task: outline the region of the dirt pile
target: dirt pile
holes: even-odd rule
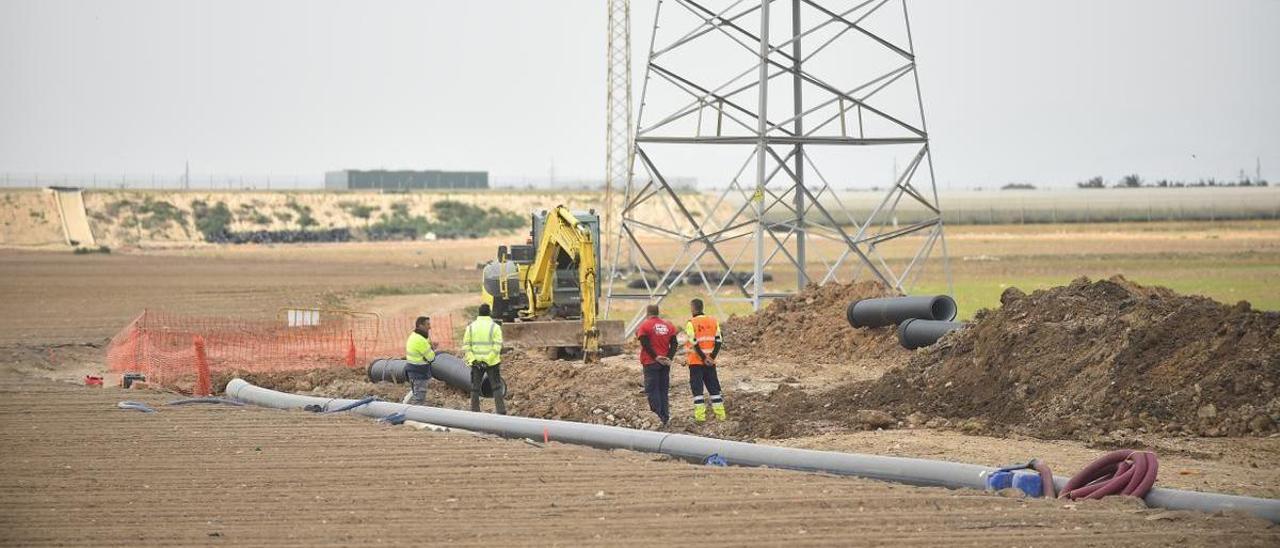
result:
[[[843,307],[852,300],[885,294],[882,287],[868,283],[811,288],[791,298],[776,302],[758,315],[729,318],[724,329],[731,358],[749,357],[725,372],[743,379],[764,370],[747,368],[750,360],[791,360],[816,366],[805,370],[816,375],[827,368],[848,372],[852,360],[880,359],[896,365],[877,380],[839,382],[835,376],[825,389],[801,389],[784,382],[768,394],[729,389],[732,421],[710,434],[740,439],[783,438],[827,432],[911,426],[951,427],[972,433],[1020,433],[1043,437],[1107,441],[1142,434],[1269,435],[1280,423],[1280,313],[1254,311],[1244,302],[1230,307],[1203,297],[1183,296],[1166,289],[1143,287],[1118,277],[1103,281],[1077,280],[1071,284],[1026,295],[1014,288],[1005,292],[1001,309],[980,312],[968,327],[950,335],[931,348],[912,353],[898,347],[892,330],[853,330],[843,321]],[[656,426],[641,391],[641,375],[630,354],[590,365],[514,352],[504,356],[503,372],[509,386],[508,403],[512,414],[644,428]],[[374,395],[393,400],[403,395],[405,386],[368,383],[362,369],[338,369],[285,375],[250,375],[246,380],[281,390],[337,397]],[[467,393],[434,382],[429,398],[432,405],[465,409]],[[685,429],[690,407],[682,389],[673,388],[672,406],[677,429]],[[680,373],[673,371],[673,385],[682,385]]]
[[[982,311],[969,326],[914,356],[906,366],[888,373],[878,381],[831,396],[844,410],[876,407],[919,422],[922,413],[971,431],[1001,432],[1015,430],[1043,437],[1094,439],[1144,432],[1189,433],[1203,435],[1265,435],[1276,431],[1280,412],[1280,313],[1254,311],[1246,301],[1230,307],[1204,297],[1179,295],[1165,288],[1140,286],[1119,276],[1095,282],[1083,277],[1070,284],[1026,295],[1014,287],[1004,292],[1001,309]]]
[[[515,415],[642,428],[656,427],[656,418],[648,409],[642,389],[642,373],[629,362],[613,359],[597,364],[541,358],[518,351],[504,354],[502,373],[508,386],[507,403],[509,412]],[[408,390],[408,384],[370,383],[365,369],[341,367],[306,371],[249,373],[231,372],[215,375],[214,390],[221,393],[232,378],[239,377],[255,385],[286,392],[337,398],[360,398],[373,395],[384,401],[399,401]],[[436,380],[429,385],[428,405],[469,410],[469,393]],[[492,410],[492,400],[485,400],[483,409]]]
[[[642,372],[633,360],[608,359],[596,364],[588,364],[577,361],[546,359],[517,351],[503,357],[503,374],[510,388],[513,413],[523,416],[642,428],[651,428],[657,425],[656,416],[648,410],[642,384]]]
[[[284,392],[338,398],[348,398],[357,399],[373,395],[385,401],[399,401],[408,390],[408,385],[398,385],[390,383],[369,383],[366,369],[361,367],[350,368],[344,367],[337,367],[303,371],[267,372],[244,372],[234,371],[215,374],[213,379],[214,393],[222,393],[230,380],[237,377],[257,386]],[[435,389],[444,383],[432,384],[431,389]]]
[[[910,354],[899,346],[893,328],[869,329],[853,329],[845,319],[845,309],[853,301],[895,295],[887,288],[878,282],[864,281],[852,283],[831,283],[821,286],[811,285],[795,295],[774,301],[758,313],[742,316],[731,316],[724,322],[722,329],[727,351],[761,359],[832,364],[845,364],[870,356],[902,359]]]

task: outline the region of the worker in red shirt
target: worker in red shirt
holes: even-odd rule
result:
[[[649,304],[646,310],[648,316],[638,327],[636,333],[640,344],[639,359],[644,375],[644,387],[650,408],[660,419],[663,427],[667,426],[670,418],[668,397],[670,385],[670,370],[677,347],[677,331],[673,323],[659,317],[659,308],[657,304]]]

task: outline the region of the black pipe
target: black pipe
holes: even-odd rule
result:
[[[852,303],[846,308],[846,319],[855,328],[897,325],[908,319],[917,319],[951,321],[957,316],[957,305],[951,297],[944,295],[935,296],[910,296],[859,300]]]
[[[898,328],[898,335],[900,343],[904,348],[915,349],[932,345],[943,336],[951,331],[964,327],[962,322],[928,320],[918,319],[909,319],[902,322]]]
[[[447,384],[469,392],[471,388],[471,374],[470,367],[457,357],[446,353],[437,353],[431,368],[433,378],[443,381]],[[390,382],[400,384],[408,382],[405,370],[407,360],[384,358],[375,360],[368,365],[368,377],[371,382]],[[481,393],[483,397],[492,397],[493,388],[490,380],[486,377],[481,386]]]
[[[397,384],[408,383],[405,371],[405,365],[408,363],[404,360],[388,358],[379,358],[371,362],[367,369],[368,377],[371,382],[389,382]]]

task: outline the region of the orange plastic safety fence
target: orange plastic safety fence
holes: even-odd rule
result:
[[[322,317],[318,325],[288,327],[283,320],[256,320],[178,315],[148,310],[144,312],[113,337],[107,349],[107,366],[114,373],[138,372],[144,374],[148,383],[190,390],[203,383],[196,345],[202,340],[204,360],[211,375],[231,371],[254,372],[297,371],[340,366],[363,367],[375,358],[404,356],[404,339],[413,329],[413,317],[382,318],[370,315],[336,314]],[[437,350],[455,348],[453,319],[446,315],[432,316],[431,339]]]

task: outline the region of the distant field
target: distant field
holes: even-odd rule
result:
[[[117,250],[109,255],[73,255],[68,251],[20,251],[0,249],[0,296],[10,313],[0,320],[0,338],[17,341],[37,337],[56,341],[78,336],[108,337],[146,306],[181,312],[270,317],[282,306],[328,304],[398,310],[399,305],[459,312],[478,303],[476,264],[492,258],[498,245],[512,242],[511,236],[471,240],[326,244],[218,246],[208,245],[181,248]],[[1064,283],[1083,275],[1098,278],[1121,274],[1141,284],[1165,285],[1183,293],[1205,295],[1228,304],[1247,299],[1258,309],[1280,310],[1280,222],[1270,221],[971,226],[948,227],[952,279],[963,319],[981,308],[997,306],[1000,293],[1011,285],[1027,291]],[[916,292],[945,292],[947,287],[940,260],[931,262]],[[683,285],[664,307],[673,316],[683,316],[689,298],[701,294],[693,287]],[[794,290],[795,276],[775,268],[774,290]],[[748,304],[727,304],[719,314],[750,312]],[[615,317],[628,317],[635,309],[618,304],[614,309]],[[451,293],[448,297],[424,297],[421,293]]]
[[[1210,221],[1257,219],[1280,220],[1280,186],[1255,187],[1133,188],[958,191],[939,191],[945,221],[950,224],[1098,223],[1105,222]],[[884,191],[844,191],[822,198],[823,203],[839,221],[843,210],[860,222],[869,216],[884,198]],[[900,223],[910,223],[932,217],[932,213],[908,198],[900,201],[896,216]]]
[[[1228,222],[1086,223],[982,226],[967,225],[947,227],[951,275],[961,319],[969,319],[978,309],[998,306],[1000,294],[1010,285],[1027,291],[1065,284],[1078,277],[1104,278],[1119,274],[1142,284],[1166,286],[1181,293],[1203,295],[1227,303],[1249,300],[1255,308],[1280,311],[1280,221],[1232,221]],[[946,293],[947,283],[940,261],[934,260],[913,293]],[[773,288],[781,290],[795,287],[794,275],[776,268]],[[684,287],[672,297],[681,304],[699,293],[695,288]],[[721,314],[750,312],[747,304],[733,303],[723,305]],[[810,275],[818,275],[818,265],[811,265]]]
[[[1280,311],[1280,221],[1257,221],[1249,222],[1121,223],[1105,224],[951,228],[952,270],[956,297],[961,307],[962,318],[969,318],[978,308],[998,306],[1000,293],[1011,285],[1027,291],[1064,284],[1079,276],[1103,278],[1118,274],[1145,285],[1162,285],[1184,294],[1200,294],[1228,304],[1248,300],[1257,309]],[[920,291],[944,291],[945,281],[932,276],[920,285]]]
[[[958,264],[954,271],[954,295],[960,307],[960,319],[969,319],[978,309],[998,307],[1000,294],[1008,287],[1017,287],[1027,292],[1065,284],[1082,275],[1097,279],[1119,274],[1144,285],[1156,285],[1168,287],[1180,293],[1202,295],[1229,304],[1248,300],[1255,309],[1280,310],[1280,252],[1247,254],[1205,255],[1192,257],[1129,255],[1096,256],[1083,261],[1076,257],[1011,257],[998,264]],[[917,293],[945,293],[947,284],[935,281],[918,286]]]

